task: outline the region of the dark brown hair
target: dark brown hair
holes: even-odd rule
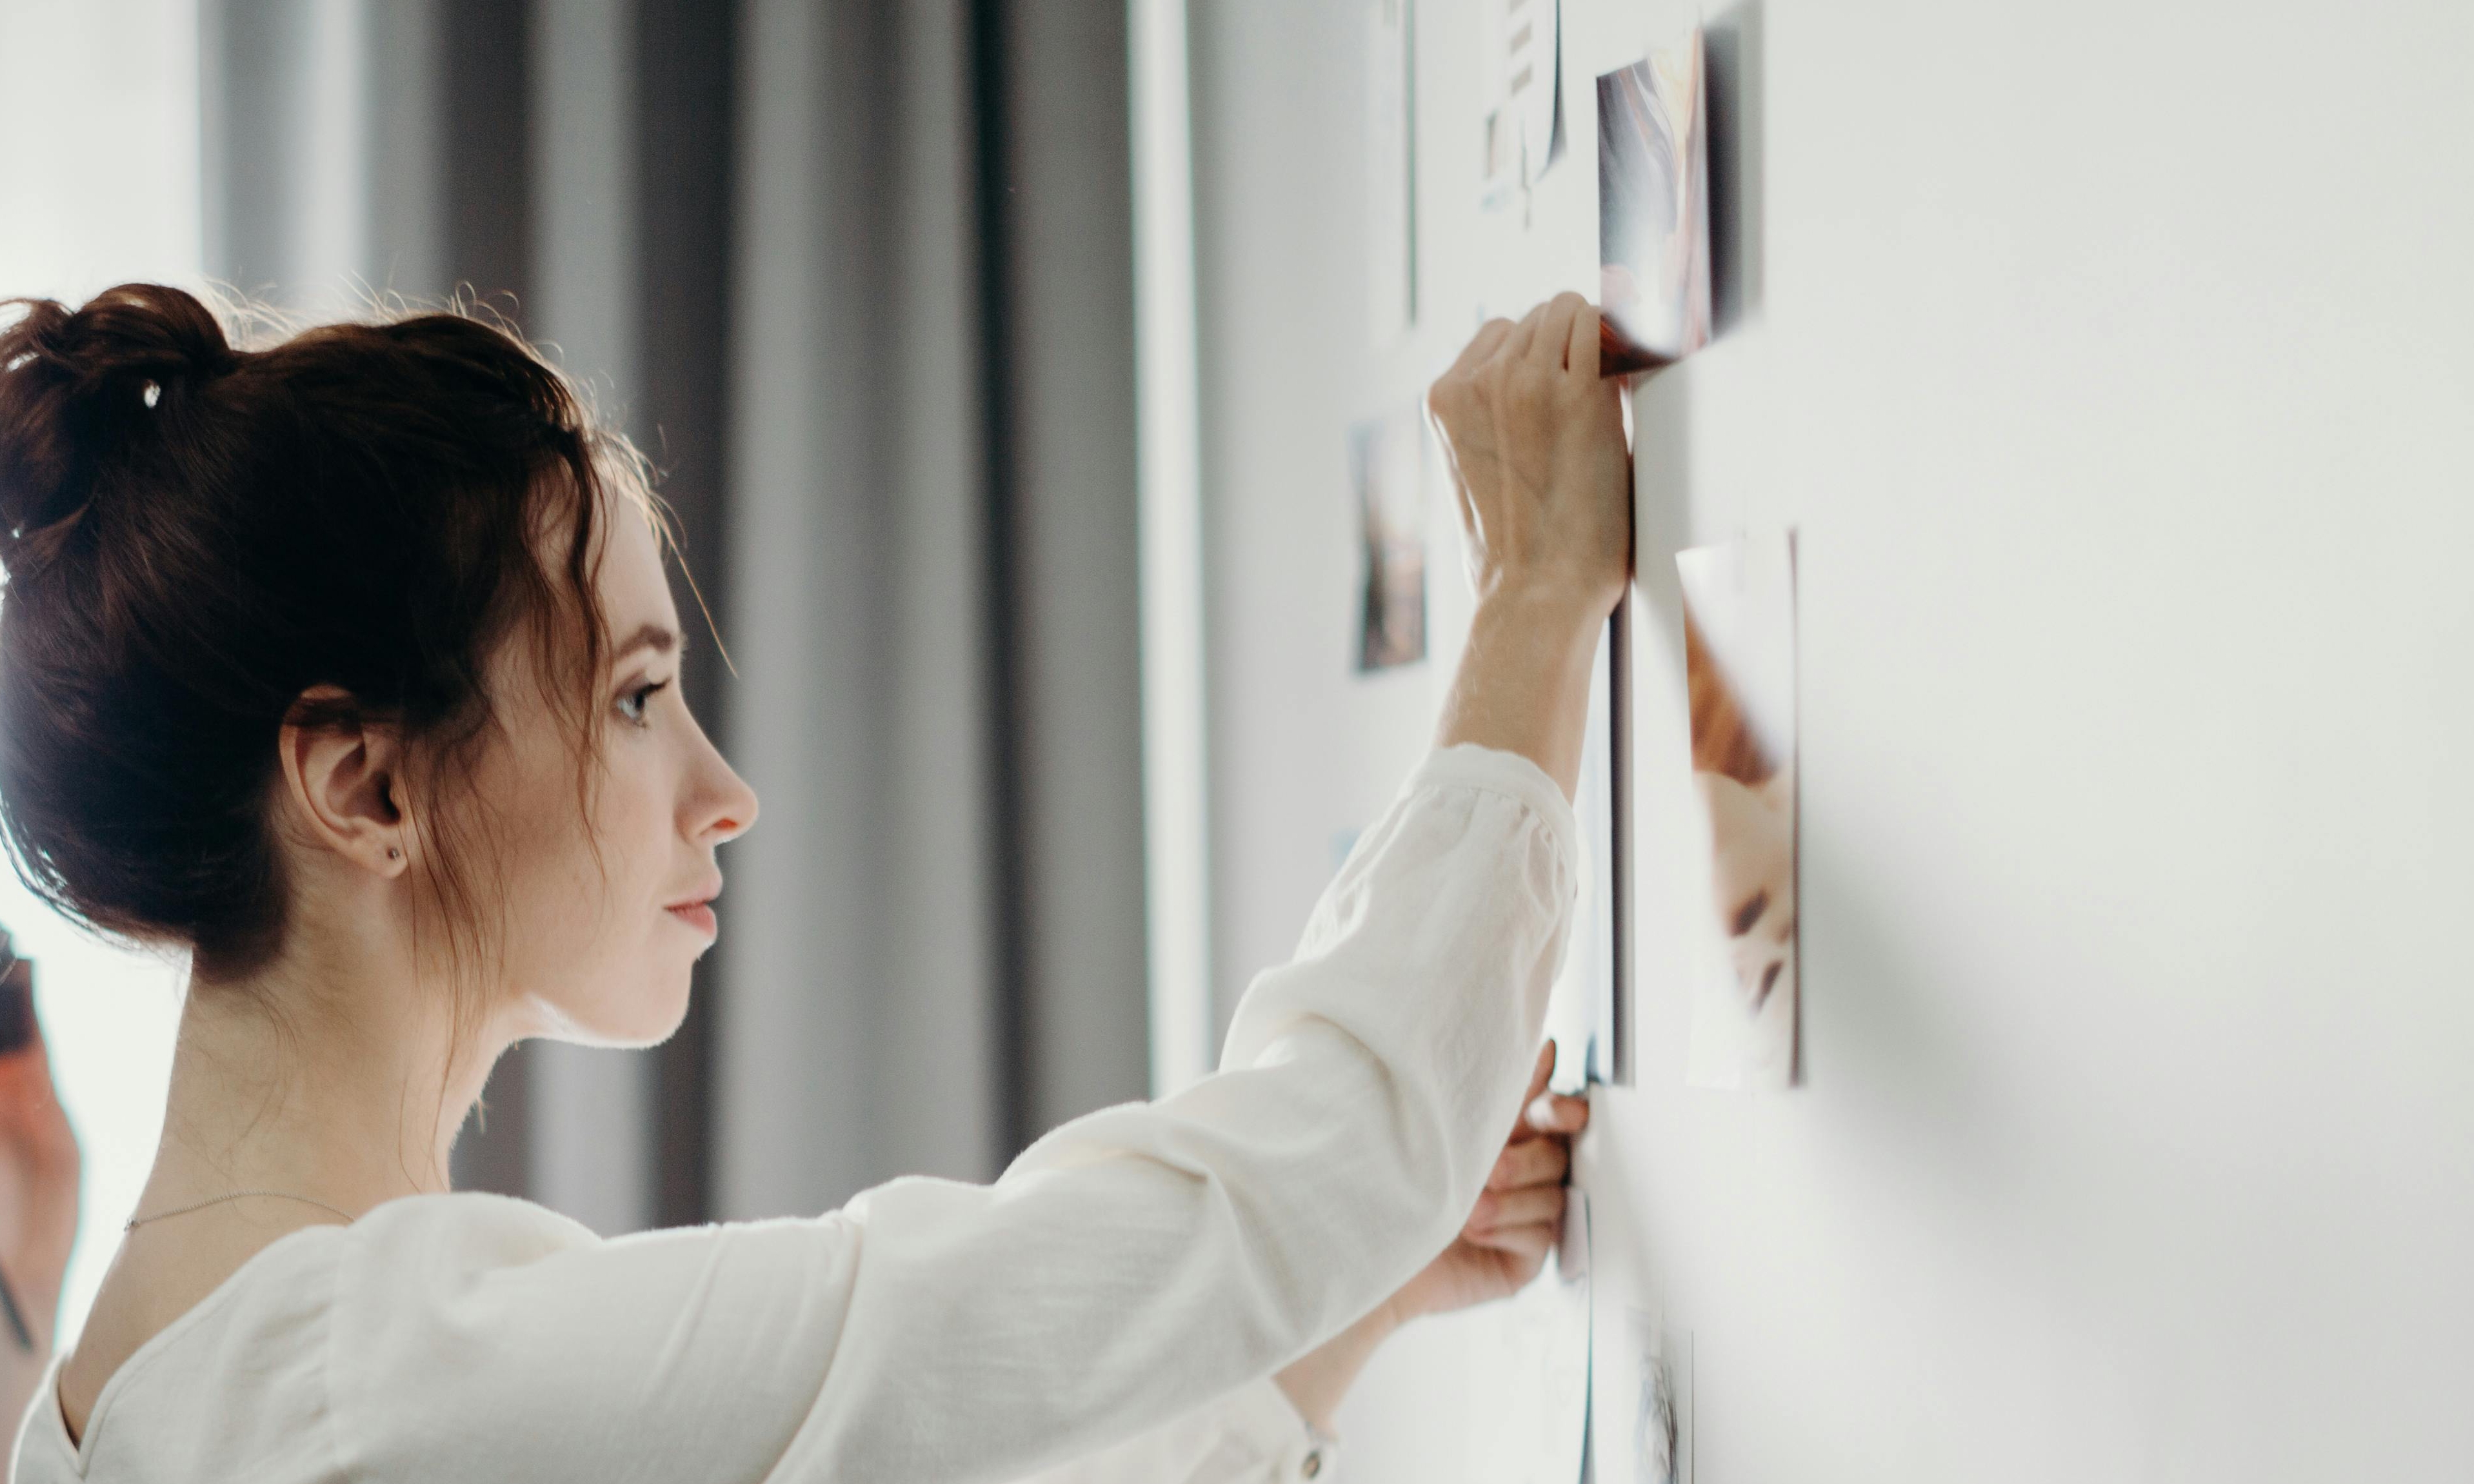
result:
[[[200,973],[224,978],[266,964],[281,947],[287,897],[272,812],[280,729],[354,724],[398,728],[430,798],[457,779],[496,719],[484,673],[501,643],[529,632],[545,686],[584,759],[598,746],[597,677],[605,643],[591,572],[602,491],[650,501],[624,442],[595,430],[565,379],[512,334],[462,312],[319,326],[255,350],[236,348],[215,312],[179,288],[131,283],[77,308],[33,299],[0,332],[0,835],[29,886],[73,918],[114,935],[192,949]],[[417,819],[431,898],[457,942],[472,944],[491,891],[434,814]],[[345,699],[311,705],[303,693],[325,685]],[[580,801],[589,808],[591,769],[579,768]]]

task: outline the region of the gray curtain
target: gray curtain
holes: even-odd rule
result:
[[[723,942],[699,970],[695,1008],[676,1040],[648,1054],[531,1045],[503,1063],[457,1152],[459,1183],[535,1196],[604,1231],[830,1208],[864,1185],[909,1171],[983,1178],[1044,1128],[1095,1106],[1146,1093],[1127,50],[1121,0],[203,0],[209,272],[311,312],[347,306],[351,280],[425,299],[462,287],[491,299],[559,354],[658,463],[737,674],[707,645],[691,671],[690,700],[764,801],[760,828],[724,851]]]

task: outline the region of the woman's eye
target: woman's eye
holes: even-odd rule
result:
[[[640,725],[644,724],[651,698],[670,682],[664,681],[639,686],[621,694],[618,703],[621,714],[631,722]]]

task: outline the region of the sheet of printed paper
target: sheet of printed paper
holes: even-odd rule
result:
[[[1707,94],[1703,36],[1696,28],[1683,44],[1654,52],[1643,61],[1596,79],[1599,148],[1600,285],[1603,374],[1629,374],[1669,364],[1702,347],[1710,339],[1711,320]]]
[[[1563,154],[1561,92],[1561,0],[1508,0],[1506,46],[1510,103],[1520,121],[1523,182],[1533,187]]]
[[[1480,114],[1479,162],[1480,204],[1486,210],[1501,210],[1516,199],[1522,183],[1521,117],[1511,104],[1512,59],[1508,43],[1512,33],[1510,11],[1513,0],[1483,0],[1484,33],[1478,49]]]
[[[1366,90],[1368,302],[1370,334],[1377,347],[1392,344],[1415,323],[1416,310],[1414,36],[1412,0],[1367,0],[1369,25]]]
[[[1686,1080],[1694,1087],[1782,1089],[1796,1081],[1799,1001],[1793,535],[1783,531],[1679,553],[1676,562],[1684,601],[1692,769],[1704,874],[1687,871],[1685,880],[1704,882],[1703,910],[1683,914],[1691,930],[1692,1024]]]
[[[1421,406],[1411,405],[1351,426],[1348,439],[1360,573],[1356,669],[1366,673],[1421,661],[1426,656],[1426,597],[1428,482],[1425,470],[1426,438]]]
[[[1691,1484],[1693,1477],[1692,1334],[1670,1326],[1667,1315],[1637,1303],[1614,1304],[1609,1293],[1609,1318],[1593,1340],[1589,1478],[1601,1484]]]
[[[1481,204],[1490,210],[1506,207],[1533,186],[1564,154],[1561,52],[1561,0],[1484,0],[1486,38],[1481,47]]]

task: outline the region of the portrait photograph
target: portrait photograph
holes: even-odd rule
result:
[[[1710,895],[1695,942],[1689,1081],[1698,1087],[1789,1088],[1797,1078],[1798,961],[1793,535],[1782,533],[1681,552],[1676,559],[1684,598],[1693,782],[1709,866]]]
[[[1711,322],[1707,92],[1702,34],[1696,28],[1685,42],[1597,79],[1601,261],[1601,371],[1607,375],[1631,374],[1673,363],[1709,343]]]

